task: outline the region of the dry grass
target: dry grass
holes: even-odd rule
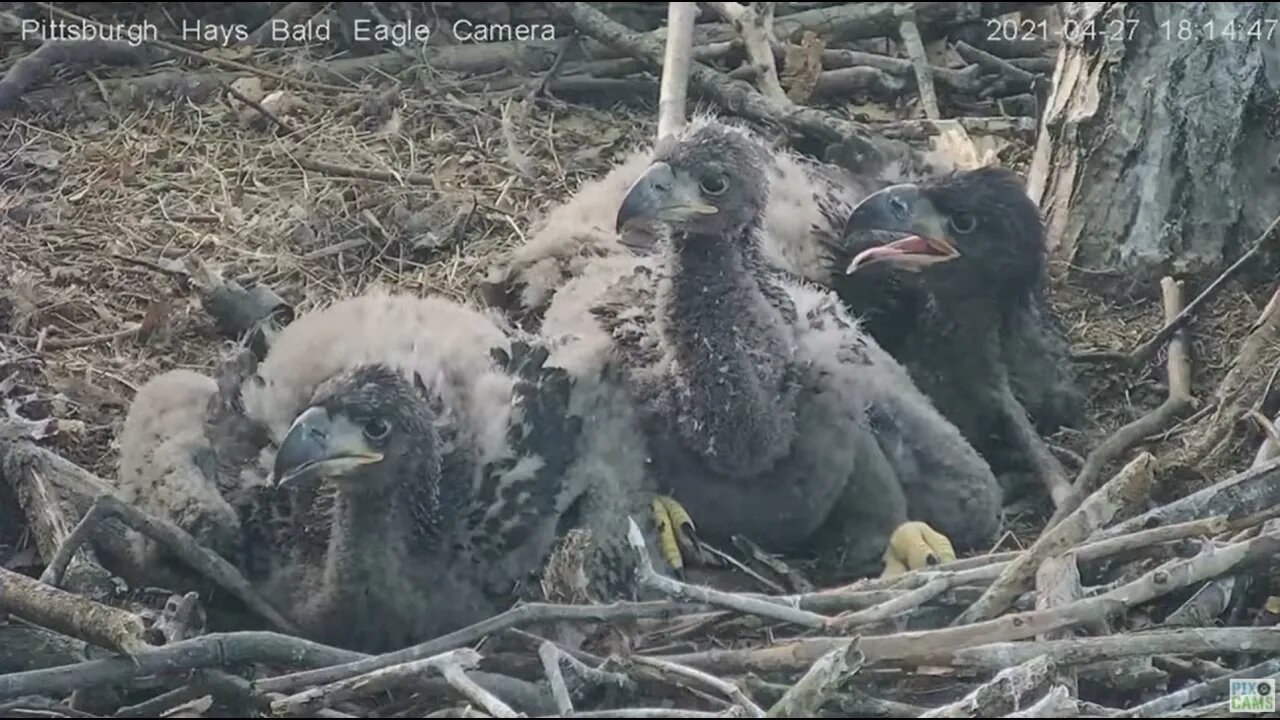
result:
[[[496,255],[521,239],[541,208],[568,196],[583,179],[600,173],[621,153],[652,135],[650,119],[543,100],[532,113],[513,102],[509,127],[533,172],[528,177],[514,168],[502,120],[511,94],[453,96],[446,85],[407,87],[387,95],[393,81],[384,78],[379,87],[339,96],[289,92],[293,132],[287,134],[251,109],[235,109],[227,99],[198,104],[155,104],[112,120],[30,116],[16,122],[3,142],[9,160],[0,166],[5,220],[0,226],[0,266],[11,307],[0,315],[0,366],[13,363],[12,356],[39,355],[43,362],[41,397],[65,396],[65,408],[24,407],[24,415],[51,412],[86,422],[87,436],[64,440],[62,450],[95,471],[110,474],[115,455],[109,446],[131,396],[148,377],[174,366],[208,370],[216,361],[221,340],[180,277],[172,271],[188,255],[220,267],[228,275],[268,283],[301,310],[361,291],[375,283],[465,299]],[[383,176],[385,180],[343,176],[342,170]],[[129,332],[150,315],[145,333]]]

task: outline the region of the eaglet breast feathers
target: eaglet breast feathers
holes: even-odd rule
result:
[[[914,385],[903,368],[861,331],[833,293],[783,273],[766,256],[764,232],[771,188],[768,153],[746,130],[705,119],[694,128],[659,145],[616,209],[615,227],[620,236],[636,226],[663,238],[651,254],[610,254],[585,263],[552,297],[541,331],[554,348],[549,364],[564,368],[581,386],[607,396],[595,417],[621,417],[620,427],[634,427],[632,443],[644,446],[655,482],[689,512],[703,537],[719,543],[744,533],[775,552],[807,551],[833,562],[840,573],[859,574],[921,566],[924,557],[953,557],[952,544],[971,550],[991,541],[999,527],[1000,491],[987,464]]]
[[[175,370],[157,376],[141,388],[126,418],[121,438],[119,492],[128,502],[173,521],[238,565],[266,599],[312,639],[372,653],[417,643],[504,610],[531,587],[565,529],[584,529],[596,543],[584,569],[596,589],[626,589],[633,572],[623,533],[628,515],[643,519],[653,493],[644,489],[643,458],[634,447],[617,449],[609,427],[584,425],[580,397],[563,371],[544,365],[548,353],[535,340],[516,338],[483,312],[450,301],[373,292],[302,316],[281,332],[260,364],[243,362],[219,382],[191,371]],[[156,549],[144,544],[138,551],[158,560]]]

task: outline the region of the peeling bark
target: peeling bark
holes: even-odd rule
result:
[[[1063,42],[1030,175],[1029,189],[1045,210],[1051,236],[1081,282],[1108,291],[1154,293],[1161,275],[1213,274],[1247,249],[1246,244],[1269,224],[1280,201],[1280,185],[1275,174],[1280,146],[1280,125],[1275,120],[1280,100],[1280,7],[1272,3],[1189,3],[1066,3]]]

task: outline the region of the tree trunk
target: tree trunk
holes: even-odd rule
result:
[[[1042,204],[1057,253],[1086,286],[1117,293],[1154,292],[1162,274],[1211,276],[1244,251],[1280,211],[1279,139],[1280,121],[1280,6],[1273,3],[1076,3],[1064,3],[1063,40],[1028,183],[1031,194]]]

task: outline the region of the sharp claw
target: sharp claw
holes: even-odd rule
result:
[[[664,558],[677,573],[682,573],[687,560],[694,561],[700,559],[702,551],[696,535],[694,523],[687,512],[680,503],[668,497],[658,496],[652,500],[652,510],[659,529],[659,540]]]
[[[885,569],[881,576],[890,576],[913,570],[939,565],[956,560],[954,550],[948,538],[922,522],[906,522],[894,530],[884,556]]]

